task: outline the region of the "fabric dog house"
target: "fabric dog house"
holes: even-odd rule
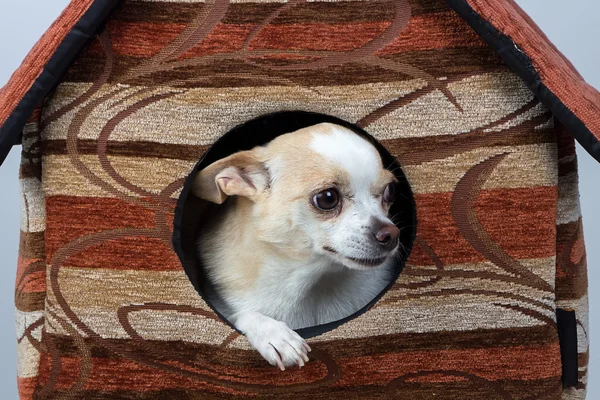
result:
[[[22,399],[227,399],[231,398],[312,399],[584,399],[588,363],[586,262],[579,205],[574,138],[600,161],[600,94],[590,87],[513,0],[288,0],[73,0],[0,92],[0,155],[3,159],[14,144],[22,143],[22,225],[16,293],[20,395]],[[312,360],[301,370],[278,371],[267,364],[236,331],[218,317],[194,288],[198,278],[185,264],[182,209],[187,194],[186,179],[213,143],[243,123],[280,111],[303,111],[337,118],[363,128],[397,158],[415,195],[417,235],[408,261],[398,280],[369,310],[310,338]]]

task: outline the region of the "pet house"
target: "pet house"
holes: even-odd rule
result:
[[[513,0],[374,0],[370,1],[240,0],[73,0],[0,92],[0,155],[3,159],[14,144],[22,143],[22,209],[21,242],[15,295],[18,331],[18,380],[21,399],[231,399],[238,398],[303,399],[582,399],[585,395],[588,356],[586,263],[579,206],[574,138],[595,158],[600,160],[600,94],[590,87]],[[268,365],[229,324],[221,319],[201,297],[201,275],[190,255],[188,205],[189,176],[205,162],[322,120],[337,121],[375,138],[380,149],[397,159],[415,206],[406,205],[417,236],[405,238],[412,249],[397,280],[365,309],[341,322],[304,331],[312,347],[311,360],[303,369],[282,372]]]

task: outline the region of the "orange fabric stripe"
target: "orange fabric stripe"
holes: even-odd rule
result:
[[[250,50],[283,50],[348,51],[360,47],[378,36],[388,27],[389,21],[337,24],[278,24],[266,26],[251,43]],[[437,13],[413,17],[404,31],[396,40],[378,54],[391,54],[409,51],[468,46],[485,46],[484,42],[454,13]],[[131,23],[119,21],[108,23],[115,53],[126,56],[147,57],[153,56],[177,37],[185,28],[186,24],[162,23]],[[207,38],[182,56],[186,58],[203,56],[221,52],[225,53],[239,50],[255,25],[221,24],[217,25]],[[93,51],[100,51],[96,43]]]
[[[23,274],[30,265],[36,262],[42,262],[42,259],[31,259],[18,256],[17,273],[17,289],[23,293],[42,293],[46,291],[46,276],[45,271],[43,268],[39,271],[28,273],[26,277],[23,277]]]
[[[476,375],[489,380],[502,380],[506,379],[527,381],[562,376],[559,343],[553,343],[548,345],[538,346],[521,346],[505,348],[492,348],[406,352],[353,358],[342,361],[344,374],[336,386],[348,386],[382,384],[402,375],[431,370],[440,370],[459,371]],[[371,372],[365,374],[365,368]]]
[[[47,260],[51,261],[56,251],[73,240],[94,233],[121,228],[153,228],[155,224],[155,214],[152,210],[117,199],[111,198],[98,198],[55,196],[46,199],[46,212],[47,218],[45,235]]]
[[[532,188],[500,189],[481,190],[476,203],[477,216],[492,239],[514,259],[529,259],[555,256],[556,247],[555,226],[557,191],[556,187],[530,187]],[[487,261],[484,257],[474,249],[461,234],[454,222],[451,211],[452,193],[415,194],[419,237],[427,242],[445,265]],[[410,257],[409,262],[416,265],[433,265],[433,261],[416,245]]]
[[[555,228],[556,198],[556,187],[532,187],[528,188],[482,190],[477,198],[476,209],[480,220],[493,241],[497,243],[514,259],[527,259],[551,257],[555,255],[556,247]],[[47,213],[46,248],[49,261],[57,250],[76,238],[92,233],[124,227],[154,228],[154,212],[140,206],[133,205],[117,199],[56,196],[47,199]],[[66,264],[70,266],[127,269],[180,270],[181,265],[171,250],[162,240],[136,237],[108,241],[88,248],[70,258]],[[452,193],[416,194],[419,236],[428,243],[445,265],[485,261],[484,257],[474,249],[461,234],[452,219],[451,204]],[[432,265],[433,261],[416,246],[409,261],[416,265]],[[168,223],[172,224],[172,213]]]
[[[35,389],[37,385],[37,377],[23,378],[17,376],[17,381],[19,396],[19,400],[32,400]]]
[[[366,43],[382,32],[389,23],[340,24],[336,25],[318,24],[273,25],[265,27],[252,43],[251,49],[260,50],[268,49],[287,50],[326,50],[339,51],[350,50]],[[116,22],[108,24],[113,44],[113,49],[116,54],[127,56],[146,57],[154,56],[163,48],[175,39],[185,28],[185,24],[155,23],[139,23]],[[200,43],[183,55],[184,58],[196,57],[219,53],[224,53],[240,50],[245,40],[255,26],[251,24],[243,25],[225,24],[221,23]],[[95,47],[95,52],[100,49]],[[327,36],[327,40],[322,39]]]
[[[558,342],[547,345],[537,346],[520,346],[504,348],[421,351],[393,353],[374,356],[359,356],[336,361],[342,372],[342,377],[334,386],[349,387],[365,385],[383,385],[402,375],[429,370],[449,370],[473,374],[492,381],[499,380],[511,380],[528,381],[561,376],[560,352]],[[163,371],[157,368],[148,367],[126,359],[109,359],[95,358],[91,360],[92,368],[90,378],[85,387],[86,390],[114,391],[121,390],[141,392],[184,387],[191,390],[200,390],[213,386],[203,381]],[[283,373],[263,362],[249,370],[241,366],[237,368],[211,363],[212,372],[202,368],[202,364],[196,364],[196,368],[180,366],[183,369],[213,376],[221,379],[245,383],[283,386],[317,379],[323,375],[322,363],[312,360],[302,370],[290,369]],[[77,380],[81,362],[79,358],[61,357],[62,373],[57,386],[58,390],[70,388]],[[50,367],[49,357],[43,356],[40,368],[40,382],[47,380]],[[218,391],[232,391],[234,390],[219,386]],[[440,376],[438,381],[447,381],[446,377]],[[175,366],[175,362],[170,362],[170,366]]]
[[[372,22],[337,24],[306,24],[302,23],[281,25],[269,25],[265,27],[252,43],[251,49],[262,50],[268,49],[285,50],[346,51],[352,50],[362,46],[377,37],[389,26],[390,22]]]
[[[485,41],[478,36],[465,22],[463,19],[453,12],[444,12],[417,16],[413,16],[410,20],[405,30],[389,45],[378,53],[382,55],[413,51],[422,51],[438,49],[445,49],[463,47],[479,47],[486,46]]]
[[[0,125],[4,124],[10,115],[42,72],[44,68],[57,48],[81,17],[82,17],[95,0],[72,0],[71,2],[63,12],[45,33],[28,54],[20,66],[14,73],[6,85],[0,91]]]
[[[65,262],[64,266],[82,268],[97,268],[117,270],[171,271],[182,271],[182,264],[170,245],[160,239],[143,236],[135,236],[105,241],[99,244],[86,248],[70,257]]]

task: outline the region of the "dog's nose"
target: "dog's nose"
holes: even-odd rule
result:
[[[397,245],[400,231],[401,230],[394,225],[386,225],[379,230],[375,235],[375,238],[379,244],[381,244],[385,249],[389,251],[394,249]]]

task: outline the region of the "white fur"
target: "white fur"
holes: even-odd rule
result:
[[[378,175],[382,165],[379,155],[374,147],[363,138],[354,133],[335,125],[330,125],[327,133],[314,133],[310,146],[317,153],[323,156],[343,169],[349,174],[352,179],[352,186],[356,188],[369,188]]]
[[[270,186],[264,192],[254,193],[251,199],[240,196],[229,199],[215,214],[211,215],[199,239],[199,253],[211,282],[215,285],[218,294],[209,299],[248,339],[267,361],[283,369],[287,366],[304,364],[309,347],[292,329],[320,325],[347,317],[365,306],[382,291],[392,278],[395,252],[385,253],[368,239],[372,233],[372,220],[390,222],[381,199],[381,184],[392,177],[383,167],[379,155],[372,145],[356,134],[336,125],[321,124],[276,139],[273,144],[257,151],[256,156],[268,171]],[[337,218],[319,218],[311,207],[309,195],[316,185],[335,180],[341,174],[349,180],[344,189],[348,196],[344,200],[341,213]],[[386,258],[378,267],[366,267],[349,259],[375,259]],[[323,172],[310,166],[324,165]],[[289,179],[296,172],[304,176]],[[327,251],[325,246],[336,251]]]

